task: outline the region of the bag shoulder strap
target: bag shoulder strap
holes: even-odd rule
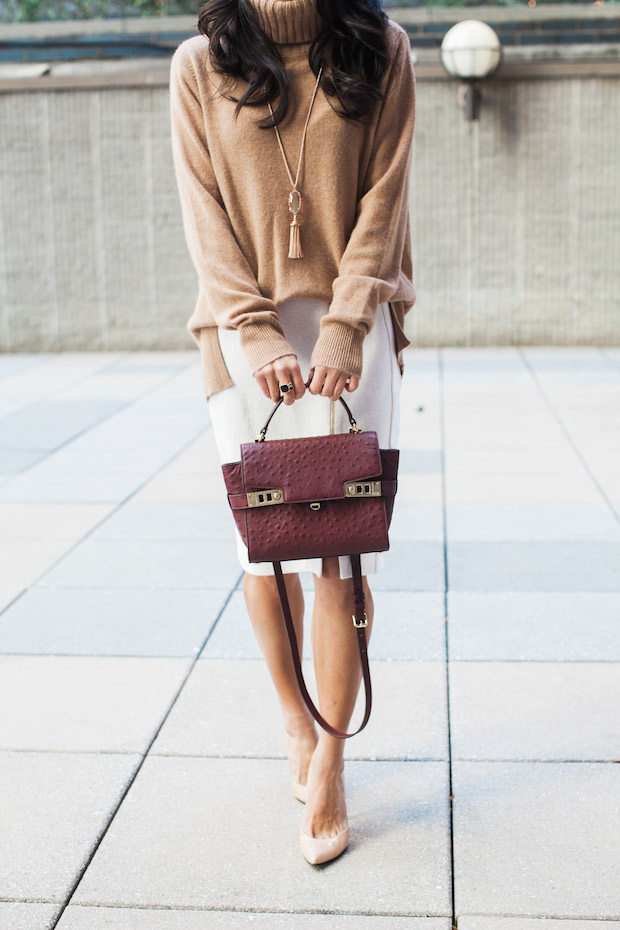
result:
[[[308,692],[303,675],[299,649],[280,561],[273,562],[275,575],[281,607],[289,640],[295,672],[301,694],[312,716],[326,732],[337,738],[344,739],[355,735],[365,728],[370,716],[372,701],[372,693],[367,651],[365,600],[362,580],[360,554],[351,555],[352,565],[353,597],[355,608],[355,612],[352,619],[355,627],[365,689],[366,704],[363,720],[358,729],[351,733],[343,733],[331,726],[321,715],[315,706]]]

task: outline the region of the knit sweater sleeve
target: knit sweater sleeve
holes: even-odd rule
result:
[[[337,276],[333,282],[333,294],[328,313],[322,319],[320,333],[312,355],[312,365],[340,368],[350,374],[361,375],[363,338],[372,326],[378,305],[389,300],[397,291],[409,227],[408,194],[415,112],[415,79],[408,37],[402,27],[396,26],[397,32],[391,67],[383,90],[385,94],[375,129],[371,154],[361,196],[358,201],[355,224],[340,262]]]
[[[285,337],[279,322],[276,304],[261,293],[255,276],[237,241],[218,186],[208,148],[203,105],[191,56],[182,43],[173,56],[170,75],[171,130],[173,157],[182,210],[184,230],[189,251],[200,280],[201,289],[206,298],[212,321],[202,320],[194,315],[187,325],[200,346],[200,330],[207,325],[239,330],[241,344],[253,372],[279,357],[295,353]]]

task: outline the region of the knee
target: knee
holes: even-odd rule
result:
[[[278,591],[275,577],[273,574],[265,575],[257,575],[246,572],[243,581],[243,589],[246,599],[255,597],[264,598],[278,598]],[[299,577],[296,573],[284,574],[285,585],[289,596],[294,595],[300,587]]]
[[[276,592],[275,576],[271,575],[257,575],[246,572],[243,581],[243,590],[246,597],[263,596],[271,594]]]
[[[336,576],[323,574],[323,577],[315,577],[315,591],[317,599],[328,601],[331,605],[346,608],[350,607],[352,602],[352,584],[350,579],[341,579],[339,574]]]

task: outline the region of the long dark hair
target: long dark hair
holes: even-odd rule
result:
[[[381,0],[316,0],[317,9],[326,27],[311,42],[307,59],[315,76],[323,68],[320,85],[327,97],[336,97],[341,109],[331,106],[342,118],[363,120],[383,95],[378,86],[387,69],[389,58],[386,30],[387,17],[381,8]],[[215,69],[226,78],[219,92],[237,104],[235,110],[236,116],[243,106],[259,106],[280,98],[273,116],[277,125],[284,119],[288,110],[289,80],[276,44],[260,27],[251,0],[210,0],[199,11],[198,30],[209,38],[210,52]],[[238,77],[247,82],[247,87],[239,99],[229,91]],[[261,128],[271,128],[274,122],[269,115],[257,124]]]

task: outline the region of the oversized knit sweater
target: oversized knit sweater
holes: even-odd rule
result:
[[[364,123],[341,118],[319,88],[309,122],[299,187],[303,201],[300,218],[303,259],[288,258],[289,223],[288,197],[291,187],[273,128],[259,129],[256,121],[269,116],[268,107],[243,107],[235,120],[235,103],[217,92],[222,80],[209,59],[209,40],[201,35],[185,40],[174,53],[171,68],[171,114],[173,154],[187,243],[199,280],[198,301],[187,325],[201,351],[205,396],[229,386],[232,382],[219,347],[218,328],[236,329],[252,372],[282,356],[296,353],[285,337],[278,316],[278,306],[289,297],[317,298],[329,303],[311,359],[312,365],[334,367],[358,376],[362,371],[364,337],[372,326],[379,303],[389,302],[395,333],[394,351],[400,356],[408,341],[403,331],[405,313],[414,305],[408,191],[415,112],[415,81],[407,34],[391,19],[386,26],[391,62],[380,87],[385,94]],[[305,120],[316,80],[307,60],[310,42],[323,26],[314,0],[251,0],[261,29],[276,42],[291,82],[288,114],[279,129],[291,172],[295,175]],[[231,91],[238,98],[246,85],[240,79]]]

